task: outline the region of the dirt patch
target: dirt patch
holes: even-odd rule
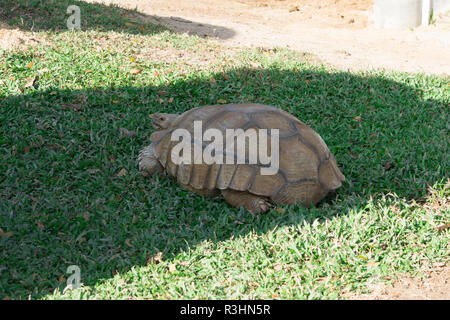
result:
[[[286,11],[299,20],[307,20],[311,26],[320,27],[331,27],[351,29],[360,29],[366,27],[368,22],[368,12],[371,8],[373,4],[373,0],[320,0],[238,0],[236,1],[254,7],[276,9]]]
[[[370,287],[371,292],[367,294],[344,293],[342,297],[353,300],[409,300],[450,300],[450,266],[441,263],[437,263],[429,270],[423,272],[424,277],[413,277],[409,275],[401,276],[398,281],[391,286],[384,284],[375,284]]]
[[[12,28],[8,25],[0,21],[0,49],[6,50],[7,49],[21,48],[22,47],[37,45],[40,41],[36,36],[18,29]]]
[[[154,22],[158,22],[178,32],[184,32],[201,36],[215,38],[230,45],[253,47],[288,47],[303,52],[315,54],[319,59],[340,69],[347,70],[387,69],[411,72],[420,72],[436,74],[450,74],[450,65],[447,60],[450,55],[450,15],[439,15],[433,25],[412,30],[377,30],[371,24],[372,10],[372,0],[281,0],[173,0],[169,2],[165,0],[142,1],[136,0],[87,0],[91,2],[115,3],[130,9],[136,8]]]

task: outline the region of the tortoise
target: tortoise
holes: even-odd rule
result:
[[[340,187],[345,178],[336,164],[336,160],[323,140],[315,131],[289,113],[271,106],[261,104],[246,103],[242,104],[231,104],[211,105],[194,108],[181,114],[156,113],[152,115],[152,125],[157,131],[150,136],[151,144],[140,151],[138,159],[139,169],[150,176],[160,172],[166,171],[177,180],[182,187],[205,196],[214,196],[220,193],[229,204],[235,207],[243,207],[252,213],[264,213],[276,204],[291,204],[299,202],[306,207],[316,204],[330,192]],[[197,164],[175,163],[172,158],[172,150],[177,142],[170,138],[175,129],[185,129],[191,134],[194,129],[194,121],[202,121],[204,129],[215,128],[224,134],[227,129],[278,129],[279,141],[279,169],[274,175],[261,174],[262,163],[243,163],[223,164],[217,163],[209,164],[202,162]],[[197,142],[191,139],[192,146]],[[201,143],[202,151],[206,144]],[[248,159],[248,146],[245,153]]]

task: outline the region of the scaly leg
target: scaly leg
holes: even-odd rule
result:
[[[144,148],[139,152],[138,161],[139,166],[139,170],[148,173],[149,176],[153,176],[154,174],[159,173],[164,171],[164,168],[156,157],[154,153],[153,144],[150,144],[150,145]]]
[[[252,213],[264,213],[268,211],[273,205],[269,202],[267,198],[259,196],[243,191],[238,191],[228,189],[224,190],[221,190],[224,197],[227,202],[232,206],[237,207],[241,206]]]

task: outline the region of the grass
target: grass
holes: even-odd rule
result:
[[[125,32],[132,34],[153,34],[165,29],[163,27],[146,23],[139,23],[138,17],[145,17],[145,15],[140,14],[135,10],[130,10],[124,9],[116,5],[107,5],[76,0],[22,0],[16,1],[4,0],[0,0],[0,15],[1,21],[12,27],[34,32],[45,31],[67,31],[67,19],[71,15],[67,13],[67,8],[72,5],[79,6],[81,15],[81,30],[87,30]]]
[[[450,92],[449,79],[444,77],[390,72],[341,72],[324,66],[308,64],[300,53],[282,49],[226,49],[210,40],[179,34],[144,24],[142,28],[156,32],[135,32],[121,28],[134,12],[127,11],[116,16],[112,28],[101,28],[101,22],[114,8],[79,3],[97,11],[100,16],[80,31],[72,32],[41,26],[37,34],[47,39],[46,44],[0,52],[0,297],[24,299],[130,299],[141,298],[164,299],[273,299],[334,299],[349,291],[364,292],[371,283],[393,281],[401,273],[417,274],[437,262],[448,262],[449,231],[435,228],[450,222],[448,141]],[[326,141],[347,179],[342,188],[315,208],[307,209],[297,205],[279,207],[264,215],[252,215],[242,209],[231,208],[221,199],[207,199],[182,189],[165,175],[151,180],[138,174],[136,159],[138,151],[148,143],[152,131],[149,115],[157,111],[179,113],[200,105],[224,103],[257,102],[274,105],[290,112],[316,130]],[[82,289],[65,291],[68,265],[80,266]],[[42,2],[20,0],[20,7],[35,14]],[[136,131],[136,136],[121,137],[120,128]],[[126,175],[116,176],[124,168]]]

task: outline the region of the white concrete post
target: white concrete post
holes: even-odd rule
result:
[[[431,0],[422,0],[422,20],[421,24],[425,26],[428,26],[430,21],[431,7]]]

